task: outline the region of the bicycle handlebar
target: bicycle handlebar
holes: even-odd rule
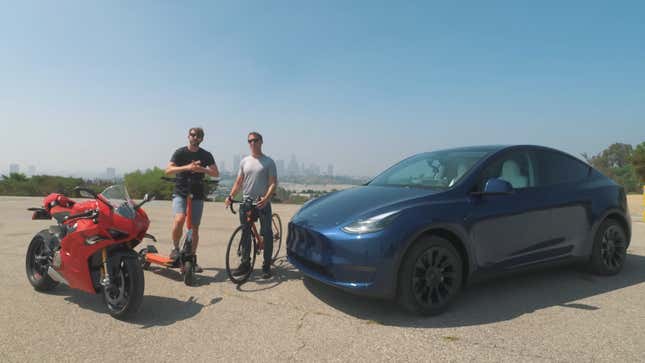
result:
[[[202,179],[202,180],[197,181],[190,179],[188,180],[192,183],[197,183],[214,184],[218,184],[219,182],[219,180]],[[177,178],[173,178],[162,176],[164,177],[161,177],[162,180],[170,182],[176,182]]]
[[[256,207],[259,203],[259,197],[257,201],[253,201],[252,199],[248,198],[244,201],[240,200],[237,200],[230,198],[231,204],[226,208],[230,208],[232,214],[236,214],[236,212],[234,209],[234,204],[248,204],[251,206]]]

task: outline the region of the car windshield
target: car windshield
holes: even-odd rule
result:
[[[382,173],[372,180],[368,185],[373,186],[390,186],[447,189],[456,184],[477,162],[490,153],[490,150],[479,150],[453,149],[419,154],[404,160],[393,166]]]
[[[136,213],[134,206],[134,202],[130,198],[127,190],[125,185],[120,184],[118,185],[113,185],[105,189],[101,194],[109,203],[109,204],[113,206],[116,213],[126,218],[135,219]]]

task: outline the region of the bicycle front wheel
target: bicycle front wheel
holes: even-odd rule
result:
[[[272,223],[273,246],[273,254],[272,259],[274,262],[277,258],[280,251],[282,240],[283,233],[282,230],[282,225],[281,220],[278,214],[274,213],[272,216],[271,225]]]
[[[234,283],[239,285],[247,281],[253,270],[256,257],[256,244],[254,240],[254,237],[247,226],[246,230],[244,225],[240,225],[232,234],[227,247],[226,256],[226,270],[230,280]],[[250,244],[249,249],[249,254],[245,256],[242,242],[244,233],[247,233]]]

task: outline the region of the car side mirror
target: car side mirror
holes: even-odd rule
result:
[[[484,188],[484,194],[499,195],[505,195],[513,193],[513,188],[511,184],[507,181],[501,179],[493,178],[487,181]]]
[[[471,194],[478,195],[508,195],[513,194],[514,190],[511,184],[507,181],[501,179],[495,178],[491,178],[486,181],[483,192],[475,192]]]

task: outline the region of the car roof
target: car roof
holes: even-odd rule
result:
[[[528,144],[508,144],[506,145],[486,145],[470,146],[451,148],[436,150],[437,151],[481,151],[494,153],[495,152],[508,150],[521,148],[532,149],[550,150],[569,155],[564,151],[545,146]]]
[[[441,149],[430,151],[428,152],[441,151],[471,151],[475,152],[479,151],[488,152],[494,152],[502,150],[512,146],[506,145],[481,145],[479,146],[470,146],[451,148]]]

